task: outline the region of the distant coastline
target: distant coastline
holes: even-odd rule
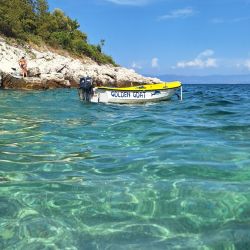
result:
[[[214,75],[198,76],[194,76],[174,75],[164,75],[150,76],[152,77],[156,77],[162,80],[163,81],[173,81],[178,79],[180,81],[185,84],[250,84],[250,74],[241,74],[243,75],[237,74],[239,75]]]

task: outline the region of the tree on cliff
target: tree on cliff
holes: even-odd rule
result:
[[[0,32],[7,36],[16,38],[25,39],[27,38],[27,34],[30,32],[34,32],[36,28],[36,19],[33,7],[34,7],[33,2],[32,2],[28,0],[1,0],[0,11]]]
[[[24,41],[36,43],[38,44],[44,42],[54,47],[62,48],[78,55],[84,55],[88,56],[99,63],[108,63],[115,64],[112,58],[104,54],[101,49],[105,42],[97,45],[92,45],[87,42],[87,35],[83,32],[79,30],[80,26],[78,22],[65,15],[63,11],[59,9],[54,10],[53,13],[49,12],[49,8],[47,0],[0,0],[0,31],[3,35]]]

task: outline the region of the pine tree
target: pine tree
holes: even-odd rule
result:
[[[0,34],[26,41],[30,41],[38,43],[42,41],[54,47],[57,47],[65,49],[79,55],[86,55],[100,63],[109,63],[114,64],[112,58],[103,54],[102,51],[102,47],[104,46],[105,40],[101,40],[98,45],[92,45],[87,42],[87,35],[83,32],[79,30],[80,26],[76,19],[74,20],[67,16],[62,10],[58,9],[51,13],[49,12],[49,8],[47,0],[0,0]]]

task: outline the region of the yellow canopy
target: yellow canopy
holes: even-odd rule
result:
[[[181,87],[181,82],[177,81],[173,81],[175,82],[167,82],[156,84],[147,84],[138,86],[128,87],[121,88],[103,87],[98,87],[98,89],[112,90],[121,91],[149,91],[169,89],[172,89]]]

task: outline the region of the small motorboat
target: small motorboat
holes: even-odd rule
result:
[[[80,99],[87,102],[100,103],[108,103],[129,104],[144,103],[149,102],[153,102],[165,100],[169,100],[176,93],[182,101],[182,85],[179,81],[159,83],[157,84],[146,84],[138,86],[126,87],[121,88],[109,87],[93,87],[93,83],[92,78],[88,77],[84,77],[86,78],[81,78],[80,82],[79,93]],[[177,93],[177,90],[180,90],[180,94]]]

